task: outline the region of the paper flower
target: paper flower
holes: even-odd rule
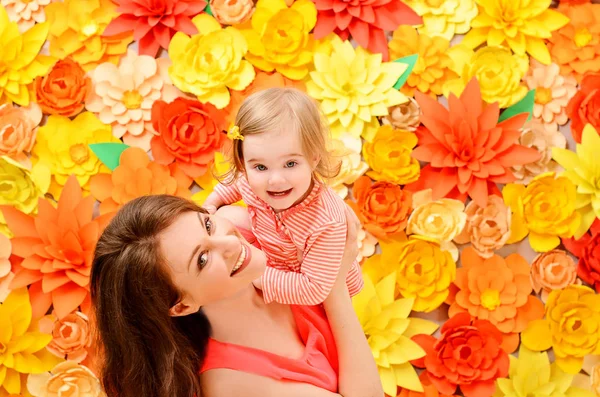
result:
[[[0,48],[6,49],[0,53],[0,62],[3,66],[0,70],[0,103],[13,102],[22,106],[28,106],[31,100],[31,84],[37,76],[45,75],[55,60],[48,56],[38,54],[47,38],[49,27],[48,23],[38,24],[21,34],[16,23],[10,21],[5,7],[0,7],[0,25],[2,29],[0,36]]]
[[[138,44],[140,55],[147,55],[155,58],[161,48],[167,49],[170,41],[176,32],[181,32],[191,36],[198,32],[191,20],[191,18],[202,12],[206,6],[206,1],[181,0],[112,0],[117,6],[116,10],[120,15],[111,21],[103,32],[103,37],[126,34],[133,30],[133,38]]]
[[[552,347],[558,367],[568,374],[576,374],[581,370],[584,356],[591,354],[600,354],[600,296],[587,286],[577,285],[570,285],[563,289],[551,291],[546,304],[546,319],[533,321],[521,335],[523,345],[533,351],[539,351],[546,350]]]
[[[518,357],[510,356],[510,366],[508,378],[500,378],[496,380],[497,390],[495,397],[545,396],[561,396],[594,397],[593,394],[585,390],[571,386],[574,376],[564,372],[558,367],[556,363],[550,363],[547,353],[543,352],[533,352],[522,345],[519,350]]]
[[[595,129],[600,130],[600,118],[599,114],[600,108],[600,93],[598,92],[600,88],[600,73],[595,73],[591,74],[587,74],[581,81],[580,89],[569,102],[566,111],[571,121],[571,133],[574,139],[577,143],[581,143],[582,134],[584,129],[587,124],[591,124]]]
[[[254,11],[254,2],[251,0],[210,0],[209,2],[211,11],[216,20],[223,25],[234,25],[241,24],[250,19]]]
[[[452,56],[456,63],[455,67],[460,78],[447,81],[444,86],[444,95],[448,97],[449,93],[460,95],[468,82],[475,78],[479,81],[482,99],[489,104],[495,102],[499,103],[500,108],[506,108],[516,103],[525,97],[528,89],[520,82],[529,68],[529,62],[527,57],[523,55],[512,54],[508,49],[501,47],[482,47],[474,53],[470,50],[466,50],[464,46],[460,45],[450,49],[454,51]]]
[[[88,317],[82,313],[77,311],[67,315],[63,319],[59,319],[52,315],[46,316],[39,321],[39,327],[42,332],[52,335],[52,341],[46,346],[47,350],[58,357],[77,363],[81,363],[88,355],[87,349],[92,345],[92,338],[90,325]]]
[[[374,54],[378,53],[382,54],[383,60],[388,61],[388,53],[386,31],[393,31],[401,25],[407,25],[422,24],[422,19],[415,12],[400,0],[385,0],[377,2],[362,0],[351,2],[340,0],[314,0],[318,11],[317,22],[315,28],[315,38],[321,39],[333,32],[343,40],[347,40],[350,36],[363,48]]]
[[[11,290],[9,287],[10,283],[14,277],[14,273],[12,271],[12,267],[11,263],[9,259],[11,255],[12,249],[12,245],[10,239],[0,232],[0,303],[2,303],[7,297]],[[373,249],[374,252],[374,246]]]
[[[518,55],[528,55],[544,64],[549,64],[551,60],[549,51],[545,44],[544,39],[549,38],[553,32],[568,24],[569,19],[562,14],[554,10],[548,9],[548,0],[516,0],[508,2],[501,0],[475,0],[479,7],[479,14],[471,23],[472,28],[465,37],[462,43],[474,49],[486,41],[488,46],[507,46]]]
[[[401,130],[395,130],[389,125],[383,125],[378,129],[373,138],[372,142],[365,142],[362,149],[363,156],[372,170],[367,172],[368,176],[377,181],[387,181],[402,185],[408,184],[418,180],[420,173],[420,166],[418,161],[411,156],[412,152],[418,141],[417,136],[412,132]]]
[[[179,91],[172,85],[167,73],[169,62],[166,58],[156,59],[146,55],[138,55],[133,51],[129,51],[126,57],[122,59],[118,67],[111,63],[104,63],[89,73],[93,86],[85,104],[87,110],[96,114],[102,123],[112,126],[112,135],[123,140],[125,144],[142,148],[146,151],[150,150],[150,141],[156,133],[152,126],[151,117],[151,109],[154,102],[160,99],[170,101],[179,96]]]
[[[111,174],[101,173],[93,176],[90,181],[90,191],[96,200],[100,201],[99,214],[107,214],[118,210],[121,206],[135,198],[147,195],[165,194],[178,196],[190,199],[191,194],[189,188],[193,180],[188,177],[174,164],[167,166],[150,160],[147,153],[142,149],[135,147],[129,147],[121,154],[119,166],[115,168]]]
[[[44,113],[51,115],[59,115],[67,117],[72,117],[77,115],[84,109],[85,103],[85,99],[92,89],[91,80],[85,73],[81,65],[69,58],[56,62],[47,75],[39,76],[35,82],[35,94],[37,102],[42,109]]]
[[[252,23],[239,28],[248,43],[248,53],[246,57],[254,66],[267,72],[275,70],[284,76],[296,80],[303,80],[308,73],[313,54],[312,52],[315,42],[311,32],[315,25],[317,16],[317,11],[313,2],[309,0],[297,0],[289,8],[283,0],[257,0],[256,9],[251,19]]]
[[[566,106],[577,91],[577,80],[572,76],[564,76],[560,75],[560,67],[556,64],[544,65],[532,60],[531,67],[524,78],[524,81],[529,89],[535,89],[535,99],[533,111],[533,117],[539,119],[544,123],[553,126],[562,125],[566,124],[569,118],[566,112]]]
[[[23,32],[28,30],[33,27],[36,23],[42,23],[46,21],[46,15],[45,17],[44,7],[49,4],[53,0],[1,0],[0,3],[6,10],[10,21],[17,23],[20,31]]]
[[[3,348],[0,352],[0,372],[3,376],[0,380],[0,394],[5,395],[19,395],[26,392],[26,388],[21,379],[21,374],[37,374],[47,371],[55,365],[56,359],[44,348],[51,340],[52,336],[38,331],[31,327],[32,321],[32,310],[27,289],[20,288],[12,291],[0,306],[0,319],[3,331],[0,335],[0,344]]]
[[[335,177],[328,179],[327,184],[344,200],[348,194],[348,189],[347,185],[351,185],[361,176],[367,171],[369,167],[366,162],[362,161],[360,153],[352,151],[351,149],[346,148],[342,141],[338,140],[330,140],[330,146],[328,149],[331,154],[336,160],[340,161],[340,171]]]
[[[548,45],[553,61],[560,66],[562,75],[573,75],[579,82],[586,73],[593,72],[600,72],[600,4],[584,4],[575,6],[561,5],[558,10],[570,20],[566,26],[554,32],[548,40]]]
[[[445,82],[451,79],[455,79],[459,76],[453,71],[454,66],[454,62],[447,52],[450,46],[449,42],[446,38],[436,36],[432,37],[422,33],[418,34],[416,29],[410,26],[404,25],[399,27],[393,32],[393,36],[388,44],[390,52],[390,58],[395,59],[405,57],[414,54],[419,54],[413,69],[406,82],[400,90],[408,96],[414,96],[414,92],[416,91],[436,97],[443,93],[443,86]]]
[[[552,153],[553,157],[565,170],[561,175],[569,179],[577,188],[576,204],[577,211],[581,216],[581,222],[573,237],[577,239],[585,234],[596,218],[600,218],[600,169],[600,160],[598,159],[597,152],[600,147],[600,137],[592,125],[587,125],[583,131],[581,142],[576,145],[576,152],[565,149],[557,148],[553,148]]]
[[[407,101],[406,97],[393,87],[408,65],[392,62],[382,64],[380,55],[372,55],[360,47],[355,50],[349,41],[342,41],[336,37],[331,42],[333,49],[331,55],[320,53],[314,53],[314,60],[315,70],[310,72],[310,79],[306,84],[308,94],[320,101],[321,107],[328,119],[333,137],[338,138],[348,137],[359,141],[355,150],[360,148],[360,136],[371,142],[379,126],[377,116],[384,116],[388,114],[388,108]]]
[[[384,181],[373,183],[367,176],[362,176],[356,180],[353,186],[353,195],[357,201],[346,200],[347,204],[352,208],[357,215],[365,229],[379,239],[393,238],[402,234],[406,226],[412,203],[412,194],[403,190],[396,184]]]
[[[45,10],[50,27],[49,41],[51,55],[61,59],[71,56],[73,60],[79,63],[86,71],[90,71],[102,63],[109,62],[116,64],[121,57],[126,51],[128,46],[133,40],[133,35],[129,32],[107,36],[102,34],[109,23],[117,16],[116,5],[110,0],[88,0],[84,2],[77,0],[65,0],[60,2],[54,2],[47,6]]]
[[[73,120],[60,116],[50,116],[45,125],[38,129],[37,141],[32,152],[32,159],[34,164],[41,162],[48,165],[52,174],[52,183],[49,190],[56,200],[60,196],[62,189],[70,175],[75,175],[84,190],[89,191],[89,178],[100,172],[109,172],[108,168],[93,154],[88,145],[93,143],[110,142],[120,142],[111,134],[111,127],[101,123],[92,113],[85,112],[80,114]]]
[[[577,280],[577,266],[571,257],[567,255],[565,251],[559,250],[552,250],[547,252],[539,254],[535,257],[531,265],[530,277],[533,288],[536,293],[542,292],[542,300],[546,302],[549,294],[552,290],[560,290],[571,284],[575,284]]]
[[[598,218],[592,225],[587,233],[584,234],[581,238],[577,239],[570,238],[561,240],[566,249],[579,258],[577,270],[578,276],[584,281],[592,286],[600,294],[600,221]]]
[[[451,295],[447,301],[450,305],[447,315],[451,318],[460,313],[467,313],[473,318],[490,321],[503,335],[502,347],[506,352],[511,353],[515,351],[519,344],[519,333],[526,329],[529,322],[541,319],[544,315],[544,304],[536,297],[532,295],[532,286],[530,282],[530,268],[528,262],[520,255],[516,253],[503,258],[497,255],[485,259],[478,256],[476,251],[471,247],[467,247],[461,253],[461,267],[457,269],[456,276],[454,283],[456,293]]]
[[[393,272],[376,283],[369,278],[365,277],[364,286],[360,293],[353,298],[353,306],[364,331],[377,365],[384,391],[388,395],[396,396],[397,386],[419,391],[423,391],[417,373],[409,361],[424,357],[425,351],[409,338],[415,335],[422,334],[430,335],[437,330],[438,325],[433,322],[420,319],[408,318],[414,303],[413,298],[395,299],[394,291],[397,275]]]
[[[49,374],[48,372],[38,375],[29,377],[28,382],[28,389],[34,397],[61,397],[67,395],[70,397],[106,397],[106,395],[102,390],[100,382],[91,370],[84,366],[72,361],[65,361],[55,366]]]
[[[481,207],[486,206],[488,195],[497,191],[496,183],[505,183],[516,180],[509,167],[536,161],[540,155],[537,151],[517,144],[520,129],[527,118],[527,114],[520,114],[498,124],[499,108],[497,103],[484,107],[478,81],[473,78],[458,99],[452,94],[449,99],[449,110],[430,97],[417,92],[416,98],[422,110],[421,121],[423,125],[416,130],[420,145],[413,151],[413,155],[417,160],[429,162],[421,171],[420,179],[407,187],[412,191],[417,191],[432,187],[434,200],[443,197],[458,198],[464,201],[468,195]]]
[[[552,158],[552,151],[554,147],[561,148],[566,148],[567,143],[565,135],[557,129],[556,124],[545,124],[539,119],[532,119],[525,123],[519,138],[519,144],[523,146],[532,148],[538,151],[541,156],[538,160],[527,164],[512,166],[513,173],[517,179],[515,183],[529,184],[535,176],[548,172],[558,172],[560,167]]]
[[[385,116],[381,119],[383,125],[390,125],[396,129],[410,131],[415,131],[419,124],[420,108],[418,104],[414,99],[409,97],[407,102],[392,107],[388,110],[389,114]]]
[[[28,167],[30,163],[28,156],[28,152],[32,150],[37,134],[37,127],[42,119],[42,113],[39,106],[35,103],[31,103],[25,107],[15,107],[9,103],[0,106],[0,156],[7,156]]]
[[[471,243],[472,247],[479,256],[483,258],[488,258],[492,257],[495,251],[503,247],[510,237],[511,223],[511,209],[505,205],[503,199],[496,195],[489,195],[486,207],[481,207],[474,201],[470,201],[465,210],[467,218],[464,229],[454,239],[455,243],[462,244]]]
[[[169,74],[175,86],[185,92],[191,93],[197,96],[199,101],[210,103],[221,109],[228,105],[230,98],[229,89],[243,90],[251,83],[255,76],[254,70],[249,62],[243,59],[248,50],[248,44],[239,31],[231,27],[222,29],[219,23],[211,16],[203,13],[195,17],[192,21],[200,33],[190,37],[181,32],[177,32],[169,44],[169,53],[172,63],[169,69]]]
[[[447,321],[441,328],[441,335],[439,339],[424,335],[418,335],[412,338],[427,352],[425,358],[414,364],[426,368],[429,378],[440,393],[453,394],[459,386],[465,397],[491,397],[495,391],[495,379],[506,377],[509,371],[509,356],[500,346],[502,341],[502,333],[492,324],[486,320],[471,320],[469,313],[459,313]]]
[[[423,18],[423,24],[418,27],[419,33],[428,35],[432,37],[437,36],[443,37],[447,40],[451,40],[455,34],[462,34],[467,33],[470,29],[470,24],[473,19],[478,14],[478,10],[475,0],[446,0],[441,3],[436,0],[405,0],[405,3]]]
[[[358,255],[356,260],[360,263],[365,259],[371,257],[375,252],[378,242],[377,238],[362,228],[358,232],[357,237],[357,241],[359,249]]]

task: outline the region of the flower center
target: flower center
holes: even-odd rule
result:
[[[128,90],[123,93],[122,100],[123,103],[127,109],[139,109],[143,100],[143,98],[141,94],[136,90]]]
[[[574,37],[574,41],[577,47],[581,48],[589,44],[592,39],[592,35],[591,34],[587,28],[584,27],[577,30]]]
[[[552,100],[552,92],[549,88],[539,87],[537,87],[535,93],[535,102],[539,104],[544,105],[548,103]]]
[[[83,26],[81,31],[85,36],[89,37],[97,34],[99,27],[97,23],[93,21],[89,21],[86,25]]]
[[[0,343],[0,354],[3,354],[6,350],[7,349],[5,343],[4,345],[1,341]]]
[[[89,151],[86,145],[82,144],[77,144],[70,147],[69,152],[72,161],[78,165],[80,165],[84,163],[88,160],[89,156]]]
[[[498,290],[492,289],[486,289],[481,295],[481,303],[484,308],[491,311],[496,309],[500,304],[500,295]]]

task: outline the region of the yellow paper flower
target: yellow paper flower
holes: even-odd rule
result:
[[[388,111],[390,113],[381,119],[383,125],[390,125],[396,129],[410,131],[415,131],[420,123],[420,108],[415,99],[408,97],[409,101],[392,107]]]
[[[12,102],[26,107],[32,98],[32,84],[36,77],[46,74],[50,69],[55,60],[51,57],[38,54],[47,38],[50,25],[47,23],[37,24],[21,35],[19,28],[15,22],[11,22],[5,8],[0,6],[0,48],[4,48],[0,53],[0,96],[0,103]]]
[[[27,288],[23,288],[12,291],[0,307],[0,348],[0,394],[6,393],[14,395],[26,392],[26,388],[20,374],[39,374],[50,370],[59,360],[44,348],[51,341],[52,336],[36,330],[36,324],[32,322],[32,311]]]
[[[506,244],[510,244],[520,241],[529,234],[529,243],[536,252],[547,252],[557,247],[560,243],[560,238],[571,238],[580,224],[581,216],[576,210],[576,186],[565,176],[556,177],[555,173],[551,172],[536,176],[528,186],[512,183],[505,186],[502,192],[505,203],[512,209],[511,237]]]
[[[306,84],[308,94],[320,101],[323,110],[330,124],[333,137],[347,139],[352,142],[349,146],[356,151],[360,151],[361,144],[360,136],[371,142],[379,126],[377,116],[384,116],[388,114],[388,108],[408,101],[407,97],[392,87],[406,69],[406,65],[393,62],[381,62],[381,54],[370,54],[359,46],[356,50],[349,41],[343,41],[337,36],[331,39],[332,52],[329,56],[322,53],[315,53],[314,58],[315,71],[310,72],[310,80]]]
[[[116,142],[121,142],[112,135],[111,127],[100,122],[92,113],[83,112],[73,120],[63,116],[51,115],[44,126],[39,128],[37,140],[32,152],[32,159],[34,164],[40,162],[48,165],[52,174],[52,182],[48,191],[58,200],[63,187],[71,173],[75,175],[80,185],[85,191],[89,191],[89,180],[91,176],[100,173],[110,173],[109,169],[101,162],[91,150],[88,145],[93,143]]]
[[[44,7],[49,4],[53,0],[1,0],[0,3],[6,10],[11,21],[17,23],[21,32],[24,32],[32,27],[37,23],[42,23],[46,21]]]
[[[533,58],[545,64],[549,64],[551,60],[550,54],[544,40],[552,36],[552,32],[566,25],[570,21],[567,17],[557,11],[549,9],[550,0],[475,0],[479,7],[479,14],[471,23],[472,28],[464,38],[463,43],[474,49],[486,41],[488,46],[509,46],[517,55],[524,55],[528,53]]]
[[[353,298],[353,305],[366,336],[378,368],[384,392],[389,395],[395,396],[398,386],[411,390],[424,391],[415,370],[409,361],[420,358],[425,356],[425,351],[415,342],[410,339],[413,335],[422,334],[431,335],[439,327],[435,323],[417,318],[408,318],[414,303],[414,298],[395,299],[394,293],[396,273],[392,272],[375,284],[370,278],[365,277],[364,286],[360,293]]]
[[[588,230],[597,217],[600,218],[600,160],[598,157],[598,151],[600,148],[600,137],[592,125],[589,124],[584,127],[581,143],[576,145],[576,152],[567,149],[555,148],[552,149],[552,156],[565,170],[562,175],[572,181],[577,187],[576,207],[578,212],[581,216],[581,222],[573,237],[577,240],[584,235]]]
[[[543,351],[552,347],[555,355],[555,361],[562,370],[569,374],[577,374],[582,368],[584,357],[591,354],[600,354],[600,295],[595,293],[590,287],[579,285],[570,285],[563,289],[551,291],[546,306],[546,318],[542,320],[537,320],[530,322],[527,328],[522,334],[522,343],[528,348],[534,351]]]
[[[366,172],[369,167],[364,161],[362,161],[360,153],[351,150],[346,147],[342,141],[335,139],[330,141],[329,150],[335,160],[340,160],[340,170],[337,176],[334,177],[327,180],[327,184],[344,200],[348,194],[348,189],[347,185],[351,185],[361,176]]]
[[[420,165],[418,161],[411,156],[412,151],[418,142],[417,136],[412,132],[400,130],[395,130],[389,125],[382,125],[377,131],[373,138],[372,142],[365,142],[362,150],[363,156],[372,170],[367,172],[368,176],[377,181],[386,181],[404,185],[414,182],[419,179],[420,171]]]
[[[294,80],[301,80],[307,76],[312,59],[315,42],[311,33],[316,23],[317,13],[315,5],[311,0],[296,0],[289,8],[284,0],[258,0],[255,11],[248,28],[240,30],[248,42],[248,53],[246,57],[256,68],[269,72],[275,70],[284,76]]]
[[[8,205],[17,209],[26,214],[35,214],[37,211],[39,198],[44,197],[49,188],[51,179],[51,173],[49,168],[43,164],[37,164],[30,170],[7,156],[2,156],[0,159],[0,205]],[[5,222],[2,212],[0,210],[0,232],[10,238],[12,235]]]
[[[255,76],[255,72],[250,63],[243,59],[248,50],[248,45],[244,37],[236,28],[228,27],[222,29],[220,24],[212,17],[206,13],[202,13],[192,19],[199,33],[190,37],[181,32],[177,32],[170,42],[168,52],[172,62],[169,73],[174,85],[183,91],[196,95],[199,101],[211,103],[220,109],[224,108],[229,104],[230,98],[229,89],[243,90],[252,82]]]
[[[527,88],[520,82],[530,66],[527,56],[523,55],[511,54],[510,50],[502,47],[482,47],[474,53],[461,44],[450,49],[450,55],[455,61],[456,70],[460,78],[448,81],[444,86],[444,94],[447,98],[450,92],[460,95],[469,81],[475,76],[479,82],[483,100],[488,103],[498,102],[501,108],[509,107],[523,98],[527,92]]]
[[[450,79],[455,79],[459,76],[453,71],[454,66],[454,62],[447,52],[450,46],[449,41],[442,37],[431,37],[423,33],[418,34],[415,28],[407,25],[400,25],[393,33],[392,40],[388,43],[391,59],[395,59],[405,57],[414,54],[419,54],[414,67],[405,84],[402,86],[401,91],[409,96],[413,96],[416,91],[436,97],[442,94],[443,90],[443,84]]]
[[[404,0],[405,3],[423,18],[423,24],[418,27],[419,33],[431,36],[440,36],[450,41],[455,34],[463,34],[469,31],[471,22],[479,12],[474,0],[445,0],[441,2],[438,0]]]
[[[214,188],[219,182],[213,175],[224,175],[230,168],[230,164],[222,153],[215,150],[214,155],[213,169],[208,171],[202,176],[195,179],[195,182],[203,189],[192,195],[191,199],[199,205],[202,205]],[[244,201],[239,201],[233,205],[245,206]]]
[[[126,52],[128,46],[133,40],[133,34],[129,32],[111,36],[103,36],[102,34],[108,24],[117,16],[116,5],[110,0],[65,0],[60,2],[54,2],[47,6],[45,10],[50,27],[50,33],[49,38],[51,55],[63,59],[69,56],[83,67],[85,71],[90,71],[100,64],[106,62],[117,64],[122,55]]]
[[[49,374],[48,372],[38,375],[30,375],[28,381],[28,388],[34,397],[61,397],[65,396],[74,397],[106,397],[99,381],[93,372],[85,366],[72,361],[65,361],[55,366]]]

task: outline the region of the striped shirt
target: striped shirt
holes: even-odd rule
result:
[[[300,203],[286,210],[277,213],[253,192],[245,177],[239,177],[233,184],[225,186],[219,183],[214,190],[224,204],[232,204],[242,199],[248,207],[254,234],[267,257],[267,268],[263,277],[263,293],[265,302],[275,301],[283,304],[314,305],[322,303],[328,296],[338,275],[345,246],[347,230],[344,201],[332,190],[321,183],[316,183],[307,197]],[[346,281],[351,296],[355,295],[362,289],[363,281],[359,264],[355,260],[348,273]]]

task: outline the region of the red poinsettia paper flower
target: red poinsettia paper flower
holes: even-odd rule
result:
[[[333,32],[346,41],[350,35],[362,47],[373,53],[382,53],[384,62],[389,59],[388,48],[388,42],[385,31],[395,31],[401,24],[412,25],[423,24],[422,18],[408,6],[399,0],[314,0],[317,10],[317,21],[314,31],[315,39],[321,39]]]
[[[512,183],[516,178],[511,170],[513,166],[527,164],[538,160],[541,155],[536,149],[518,145],[522,127],[528,117],[526,113],[517,115],[498,123],[499,111],[498,103],[484,105],[478,81],[474,78],[468,84],[459,99],[451,93],[448,99],[449,110],[428,95],[417,92],[415,97],[421,108],[421,121],[423,125],[417,128],[418,146],[411,154],[418,160],[431,163],[422,169],[419,180],[407,186],[408,191],[417,191],[432,188],[434,199],[445,197],[455,198],[465,201],[468,194],[480,207],[486,207],[489,194],[501,195],[495,183]]]
[[[155,57],[161,47],[167,49],[171,39],[175,33],[179,31],[189,35],[198,33],[197,29],[190,19],[203,11],[207,3],[202,0],[112,0],[118,6],[117,10],[121,15],[110,22],[103,33],[104,36],[110,36],[133,30],[134,40],[138,42],[140,55],[148,55]]]
[[[586,234],[579,239],[569,238],[563,238],[562,242],[566,249],[579,259],[577,273],[581,279],[595,288],[596,292],[600,293],[600,219],[596,219]]]

